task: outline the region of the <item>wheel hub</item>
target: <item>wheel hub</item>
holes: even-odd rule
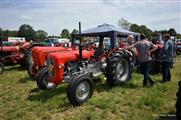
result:
[[[127,79],[128,73],[128,64],[126,60],[124,59],[120,61],[117,66],[116,70],[117,74],[117,79],[118,77],[119,81],[125,81],[126,77]]]
[[[85,82],[80,83],[77,88],[76,93],[77,98],[82,100],[86,98],[89,94],[90,90],[90,86],[88,82],[84,81]]]

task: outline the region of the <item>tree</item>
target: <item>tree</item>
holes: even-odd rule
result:
[[[163,34],[167,34],[169,32],[166,30],[157,31],[160,33],[163,35]]]
[[[4,33],[5,36],[8,37],[17,37],[18,33],[18,32],[14,30],[15,31],[5,30]]]
[[[72,30],[71,35],[79,32],[77,29],[73,29],[73,32]]]
[[[131,24],[130,29],[131,31],[145,34],[146,36],[146,37],[150,39],[151,37],[152,32],[153,34],[152,30],[151,30],[144,25],[140,25],[140,26],[136,24]]]
[[[37,32],[36,30],[36,35],[35,35],[37,40],[45,40],[43,39],[47,38],[48,35],[47,32],[46,32],[43,30],[38,30]]]
[[[181,34],[177,34],[176,37],[177,39],[181,39]]]
[[[175,29],[174,28],[170,28],[168,31],[168,33],[172,36],[176,36],[177,34]]]
[[[139,32],[139,25],[135,24],[131,24],[130,29],[130,31],[137,32]]]
[[[24,24],[20,26],[18,32],[18,37],[26,37],[24,38],[28,41],[33,40],[35,39],[35,35],[36,33],[32,26],[31,26],[27,24]]]
[[[66,38],[70,39],[70,34],[68,30],[69,29],[63,29],[61,33],[61,38]]]
[[[119,25],[122,29],[129,30],[130,29],[131,23],[129,23],[126,19],[122,18],[118,20],[118,27]]]

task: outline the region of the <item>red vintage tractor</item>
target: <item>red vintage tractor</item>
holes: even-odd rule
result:
[[[154,52],[153,51],[152,57],[153,59],[152,62],[153,60],[152,65],[152,71],[154,71],[156,73],[161,71],[161,68],[162,54],[164,44],[164,40],[163,39],[162,34],[158,33],[154,33],[151,35],[151,39],[152,43],[155,43],[153,44],[157,45],[158,49]],[[176,46],[177,45],[173,44],[173,57],[171,61],[170,67],[173,68],[175,67],[176,55]],[[173,42],[174,44],[174,41]]]
[[[79,49],[75,46],[77,45],[72,44],[72,46],[70,47],[63,47],[59,46],[53,47],[48,46],[50,47],[44,46],[33,46],[31,50],[28,52],[27,59],[28,63],[28,67],[27,71],[30,77],[33,77],[37,75],[38,71],[44,67],[46,67],[47,63],[47,55],[50,53],[65,51],[70,51]],[[90,47],[86,48],[89,49],[93,49],[91,45]]]
[[[109,85],[112,86],[120,85],[127,81],[130,77],[130,56],[128,52],[124,51],[120,51],[116,48],[109,51],[107,51],[103,50],[101,46],[103,46],[103,42],[99,43],[99,47],[95,50],[82,50],[81,42],[80,41],[79,50],[66,51],[49,53],[47,57],[47,67],[45,67],[38,72],[36,79],[37,84],[40,89],[48,89],[53,88],[58,85],[64,83],[68,83],[67,91],[67,95],[70,102],[74,105],[78,105],[82,104],[86,101],[92,96],[94,89],[94,87],[93,78],[103,73],[106,77],[107,78],[106,80]]]
[[[47,63],[46,62],[47,54],[51,53],[52,52],[57,52],[64,51],[67,49],[63,47],[44,47],[36,46],[34,47],[29,51],[27,59],[28,63],[28,67],[27,71],[30,77],[32,77],[36,76],[36,75],[38,71],[39,70],[44,67],[45,67]]]
[[[26,42],[26,43],[17,44],[9,46],[3,46],[2,42],[1,40],[0,55],[0,73],[2,73],[4,69],[4,65],[10,65],[19,64],[23,67],[26,67],[26,64],[25,55],[24,55],[27,50],[28,50],[30,43]]]

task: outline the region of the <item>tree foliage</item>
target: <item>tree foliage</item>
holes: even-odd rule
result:
[[[120,26],[120,28],[127,30],[129,30],[131,25],[131,23],[130,23],[125,19],[122,17],[122,18],[118,20],[118,26]]]
[[[69,29],[63,29],[61,33],[61,38],[66,38],[70,39],[70,34],[68,30]]]
[[[72,30],[71,35],[79,32],[77,29],[73,29],[73,32]]]
[[[170,28],[168,31],[168,33],[172,36],[176,36],[176,34],[177,34],[175,29],[174,28]]]
[[[0,37],[1,39],[6,41],[7,39],[8,41],[8,37],[17,37],[18,33],[16,30],[10,31],[12,30],[3,30],[1,27],[0,29]]]
[[[130,29],[131,31],[145,34],[146,36],[146,37],[150,39],[151,37],[152,32],[153,34],[152,30],[151,30],[144,25],[140,25],[140,26],[136,24],[131,24]]]
[[[26,37],[24,38],[28,41],[33,40],[35,39],[35,35],[36,33],[32,26],[31,26],[27,24],[24,24],[20,26],[18,32],[18,37]]]
[[[45,40],[43,39],[47,38],[48,35],[47,32],[46,32],[43,30],[40,30],[36,31],[36,32],[35,36],[36,40]]]

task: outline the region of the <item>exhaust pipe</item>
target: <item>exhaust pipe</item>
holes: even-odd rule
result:
[[[80,37],[79,46],[79,58],[81,64],[82,56],[82,46],[81,37],[82,39],[81,32],[81,22],[79,22],[79,39]]]

